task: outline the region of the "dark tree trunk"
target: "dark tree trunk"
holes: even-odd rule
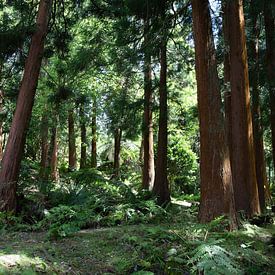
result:
[[[245,36],[243,6],[242,0],[232,0],[227,2],[228,6],[226,10],[226,14],[230,27],[229,39],[230,51],[230,72],[231,94],[232,137],[232,168],[234,191],[236,210],[244,210],[249,217],[260,212],[258,192],[256,175],[253,139],[252,118],[250,106],[250,97],[247,60],[246,40]]]
[[[81,104],[79,112],[80,120],[81,139],[81,150],[80,165],[80,169],[83,169],[87,167],[87,141],[86,124],[84,107],[84,103],[82,104]]]
[[[264,19],[265,25],[266,47],[266,60],[268,80],[269,84],[270,104],[271,114],[270,119],[271,125],[273,157],[273,162],[274,170],[275,172],[275,17],[272,11],[274,12],[274,3],[270,0],[264,0]]]
[[[92,126],[92,141],[91,148],[92,146],[91,153],[91,166],[92,168],[96,168],[97,166],[97,111],[96,100],[94,100],[93,105],[92,123],[91,128]]]
[[[53,181],[57,181],[58,179],[58,172],[57,168],[58,160],[58,146],[57,129],[57,125],[58,124],[54,125],[51,131],[51,139],[50,162],[51,174],[51,178]]]
[[[4,144],[3,143],[4,139],[3,141],[3,120],[2,116],[3,112],[3,96],[4,98],[3,92],[4,91],[0,90],[0,163],[3,157]]]
[[[140,163],[142,168],[143,168],[144,158],[144,142],[142,137],[140,148],[139,157],[139,161]]]
[[[167,94],[167,47],[166,34],[162,39],[160,50],[160,61],[161,65],[160,74],[160,84],[159,88],[160,98],[159,126],[158,139],[158,146],[157,153],[156,170],[155,179],[153,188],[153,192],[157,197],[159,205],[164,205],[170,202],[170,192],[168,180],[167,175],[167,156],[168,134],[167,125],[168,121]]]
[[[226,139],[224,120],[221,110],[222,104],[218,76],[213,35],[208,0],[192,0],[192,13],[194,30],[196,61],[196,72],[198,95],[198,101],[200,128],[200,181],[201,196],[199,214],[199,220],[202,222],[208,222],[221,215],[228,215],[231,219],[231,225],[234,229],[236,225],[236,221],[232,180],[229,151]]]
[[[145,48],[144,53],[144,121],[143,140],[143,144],[144,148],[143,153],[144,158],[143,172],[142,187],[145,189],[152,190],[155,176],[154,159],[153,123],[152,114],[152,105],[153,101],[152,90],[152,79],[151,58],[150,49]],[[147,18],[145,21],[144,45],[148,47],[149,25],[149,21]]]
[[[48,168],[48,153],[49,149],[48,136],[49,129],[48,124],[48,118],[47,114],[44,113],[42,117],[41,124],[41,154],[40,167],[40,171],[39,175],[41,179],[45,179],[46,181],[48,174],[47,172]]]
[[[41,0],[39,6],[36,29],[32,37],[31,44],[27,60],[26,61],[23,78],[21,84],[15,112],[12,123],[6,149],[2,161],[2,166],[0,174],[0,211],[15,211],[16,207],[16,192],[17,182],[19,175],[20,165],[24,149],[26,134],[32,111],[37,84],[43,55],[44,41],[47,31],[48,21],[51,4],[51,0]]]
[[[252,104],[253,133],[255,158],[256,171],[259,199],[261,211],[265,211],[265,186],[267,186],[267,182],[266,167],[264,151],[263,134],[261,119],[260,100],[259,77],[259,54],[258,50],[259,44],[259,37],[260,31],[258,23],[258,14],[255,3],[250,3],[250,17],[252,25],[252,39],[250,43],[251,62],[250,79],[251,86]]]
[[[122,130],[120,129],[116,129],[115,132],[114,138],[115,142],[114,149],[114,176],[117,177],[119,176],[120,162],[120,154],[121,146]]]
[[[68,132],[69,142],[69,171],[74,171],[76,168],[77,163],[76,162],[76,141],[75,136],[74,117],[74,112],[72,108],[68,113],[68,128],[69,134]]]

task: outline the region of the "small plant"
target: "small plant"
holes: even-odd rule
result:
[[[234,255],[230,253],[226,250],[217,244],[223,241],[219,240],[218,242],[203,244],[197,247],[193,256],[188,262],[192,267],[193,272],[203,272],[203,274],[208,275],[225,274],[223,275],[232,274],[242,274],[242,272],[239,268],[234,258]]]

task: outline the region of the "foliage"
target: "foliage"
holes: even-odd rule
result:
[[[176,194],[193,194],[197,191],[198,185],[197,187],[198,177],[198,168],[197,157],[193,151],[191,150],[190,145],[185,139],[178,135],[172,135],[169,141],[168,154],[168,165],[169,177],[173,187]]]

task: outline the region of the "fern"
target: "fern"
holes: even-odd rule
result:
[[[194,256],[187,263],[192,265],[192,270],[194,273],[201,272],[206,275],[210,275],[225,274],[223,275],[232,274],[238,274],[238,275],[243,273],[238,267],[234,259],[234,255],[233,255],[220,246],[216,242],[211,244],[203,244],[198,247],[195,251]],[[218,243],[222,241],[220,239]]]

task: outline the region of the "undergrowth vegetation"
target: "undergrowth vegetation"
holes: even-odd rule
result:
[[[76,256],[66,251],[77,241],[78,245],[74,248],[83,260],[74,263],[75,274],[82,274],[91,268],[89,264],[94,265],[95,270],[92,274],[97,272],[121,274],[254,274],[271,274],[274,267],[274,228],[271,220],[262,228],[243,220],[239,231],[228,232],[229,222],[225,217],[221,217],[206,225],[198,224],[196,220],[199,195],[182,193],[165,208],[160,207],[150,193],[136,189],[125,181],[113,180],[106,176],[106,173],[91,169],[87,170],[62,174],[58,184],[52,184],[48,182],[41,183],[32,179],[36,175],[30,173],[27,181],[21,181],[20,188],[24,190],[24,206],[17,216],[6,213],[0,213],[0,230],[1,236],[16,236],[17,232],[27,232],[32,239],[43,233],[42,245],[45,252],[54,249],[53,256],[41,255],[41,246],[32,245],[29,251],[25,251],[22,258],[30,257],[30,263],[27,267],[17,262],[17,271],[13,268],[4,265],[0,255],[0,274],[7,274],[13,270],[15,274],[24,274],[25,270],[33,272],[28,274],[36,274],[41,272],[41,260],[44,274],[61,274],[69,272],[69,263]],[[1,253],[3,257],[8,253],[10,248],[7,244],[3,247],[4,237],[0,237]],[[88,257],[93,257],[96,262],[100,262],[98,267],[94,262],[90,263]],[[27,241],[23,239],[18,246],[24,246]],[[57,267],[55,263],[59,261],[63,262]],[[34,261],[34,256],[40,260]],[[87,262],[81,267],[83,261]],[[58,253],[54,250],[63,251]]]

